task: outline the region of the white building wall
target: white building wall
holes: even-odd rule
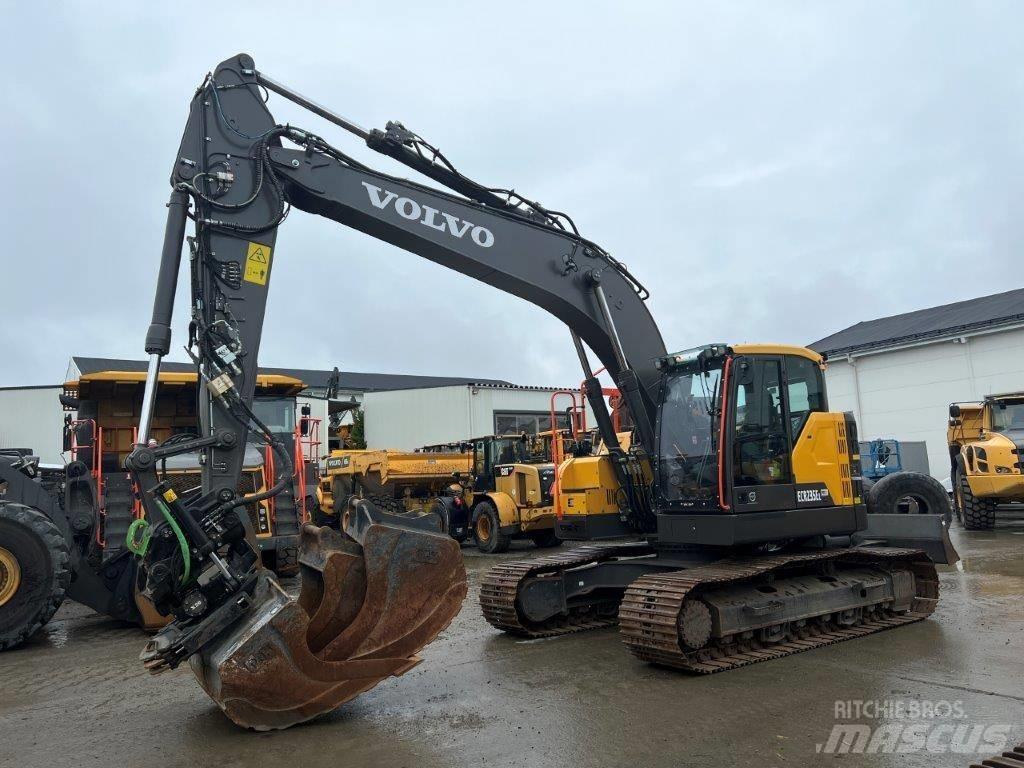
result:
[[[61,455],[63,444],[63,423],[65,414],[58,398],[63,390],[61,386],[48,386],[0,389],[0,448],[32,448],[43,463],[62,464],[64,460]]]
[[[494,433],[494,412],[549,412],[552,390],[537,390],[459,385],[455,386],[365,393],[363,401],[366,440],[369,448],[384,448],[411,450],[425,445],[457,441]],[[560,411],[569,405],[569,397],[559,397],[556,406]],[[588,425],[594,425],[593,412],[587,409]]]
[[[853,356],[852,360],[836,358],[829,361],[826,373],[830,410],[853,411],[856,416],[861,440],[888,437],[904,441],[922,440],[927,443],[930,473],[940,480],[949,476],[949,462],[945,439],[949,403],[976,400],[988,394],[1024,389],[1024,328],[971,336],[901,349]]]

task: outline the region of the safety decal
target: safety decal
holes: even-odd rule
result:
[[[270,266],[272,249],[268,246],[254,242],[249,242],[248,247],[245,266],[244,280],[265,287]]]

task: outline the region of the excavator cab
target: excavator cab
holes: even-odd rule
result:
[[[734,544],[763,539],[763,532],[745,522],[758,513],[788,513],[806,509],[814,512],[794,514],[791,535],[849,534],[863,527],[866,508],[861,487],[859,454],[855,423],[851,415],[828,412],[821,356],[806,348],[764,345],[734,345],[717,344],[667,356],[659,363],[664,373],[660,402],[659,451],[656,474],[662,510],[668,514],[732,513],[734,525],[730,541],[713,543]]]

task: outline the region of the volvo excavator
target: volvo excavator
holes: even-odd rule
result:
[[[260,72],[248,54],[223,61],[197,88],[171,175],[172,187],[152,320],[144,343],[149,359],[137,444],[125,462],[142,496],[148,526],[137,526],[132,545],[142,559],[142,593],[171,620],[144,648],[141,660],[154,673],[189,662],[201,685],[235,723],[255,729],[281,728],[312,718],[416,664],[417,652],[453,620],[467,591],[458,543],[438,532],[436,520],[391,514],[355,499],[341,531],[305,526],[300,542],[301,592],[292,599],[258,560],[242,509],[281,490],[291,474],[291,458],[251,409],[267,293],[277,261],[276,232],[292,209],[318,214],[525,299],[566,323],[586,378],[586,391],[605,445],[606,490],[616,506],[593,528],[638,536],[634,545],[594,544],[490,572],[481,597],[489,620],[506,630],[537,635],[602,625],[621,608],[623,628],[644,647],[643,658],[673,666],[718,668],[737,662],[717,645],[748,648],[751,660],[776,653],[772,644],[817,645],[925,616],[938,598],[935,569],[922,547],[943,557],[943,534],[922,521],[868,522],[855,473],[856,434],[851,419],[824,411],[824,392],[814,393],[802,427],[785,385],[792,361],[818,364],[812,354],[716,344],[670,356],[645,303],[648,292],[623,263],[579,233],[570,218],[510,190],[485,187],[464,176],[438,149],[397,121],[369,131]],[[154,395],[162,358],[169,353],[175,288],[189,219],[195,230],[187,239],[192,313],[185,347],[200,373],[200,429],[196,438],[161,444],[150,441]],[[449,191],[375,171],[310,131],[276,122],[267,108],[270,92],[294,102]],[[237,492],[248,432],[260,434],[279,454],[277,483],[256,495]],[[627,448],[619,442],[585,349],[589,347],[615,380],[636,430]],[[202,486],[186,496],[162,481],[155,468],[166,458],[185,451],[202,452]],[[793,467],[805,440],[811,446],[794,478]]]

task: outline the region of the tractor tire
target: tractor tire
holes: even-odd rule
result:
[[[965,530],[993,530],[995,522],[996,504],[993,500],[977,498],[971,490],[966,475],[958,471],[954,488],[954,496],[958,519]]]
[[[474,526],[474,531],[478,549],[482,552],[489,554],[503,553],[509,549],[511,538],[500,531],[500,520],[496,507],[489,501],[481,501],[475,508],[476,516],[476,522]]]
[[[58,528],[46,515],[34,508],[11,502],[0,502],[0,651],[16,647],[31,637],[50,620],[62,603],[71,580],[70,557],[68,545]]]
[[[534,544],[539,548],[550,548],[560,546],[561,542],[553,529],[546,529],[544,530],[531,533],[530,537]]]
[[[906,471],[887,475],[874,483],[868,493],[868,509],[870,513],[892,514],[910,511],[908,502],[912,502],[919,514],[941,514],[947,525],[951,522],[953,510],[947,493],[942,484],[930,476],[922,473]]]

